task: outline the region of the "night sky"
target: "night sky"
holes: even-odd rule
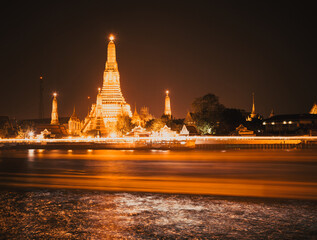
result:
[[[81,119],[85,116],[91,103],[95,100],[98,87],[102,86],[108,36],[112,33],[116,36],[117,57],[123,94],[133,111],[136,102],[138,108],[144,105],[148,106],[151,113],[158,117],[163,114],[165,90],[170,89],[173,116],[180,118],[184,117],[194,99],[208,93],[214,93],[225,106],[251,110],[252,92],[255,92],[256,111],[267,117],[273,107],[276,114],[291,113],[307,113],[317,99],[316,62],[316,6],[304,1],[294,4],[289,1],[202,1],[117,1],[8,1],[7,5],[1,7],[1,65],[0,114],[21,119],[38,118],[39,98],[39,77],[43,74],[45,85],[44,98],[45,116],[50,117],[52,92],[58,91],[59,116],[70,116],[75,105]]]

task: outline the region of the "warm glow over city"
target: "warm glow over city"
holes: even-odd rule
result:
[[[0,100],[0,239],[247,239],[317,239],[317,113],[315,52],[316,39],[312,33],[315,28],[315,7],[311,2],[286,3],[282,2],[240,1],[157,2],[83,1],[71,2],[9,2],[3,7],[1,44],[2,74]]]

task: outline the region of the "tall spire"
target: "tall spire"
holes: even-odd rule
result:
[[[254,93],[252,93],[253,103],[252,107],[252,111],[251,114],[256,114],[255,111],[255,104],[254,97]]]
[[[131,122],[136,125],[139,126],[141,125],[141,120],[140,116],[137,111],[137,107],[135,102],[135,109],[132,117],[132,121]]]
[[[102,106],[103,116],[106,124],[108,121],[113,123],[117,121],[119,115],[127,115],[132,117],[132,113],[130,107],[126,102],[121,91],[120,82],[120,75],[118,69],[118,65],[116,59],[116,50],[114,42],[114,37],[111,35],[109,38],[107,53],[107,59],[104,73],[102,91],[101,89],[102,102]]]
[[[164,115],[172,116],[170,115],[172,115],[171,110],[170,98],[168,94],[169,94],[169,92],[167,89],[166,93],[165,102],[165,106]]]
[[[110,40],[108,44],[107,54],[106,71],[118,71],[118,67],[116,59],[116,51],[114,41],[113,42],[114,38],[112,34],[109,38]]]
[[[53,93],[52,109],[51,118],[51,124],[59,124],[58,115],[58,111],[57,98],[56,100],[57,93],[55,93],[57,92]]]
[[[105,136],[115,131],[116,129],[116,123],[118,120],[118,116],[125,115],[132,117],[132,113],[130,107],[126,102],[121,91],[120,82],[120,75],[118,69],[118,65],[116,59],[116,50],[114,40],[114,36],[110,35],[107,50],[107,59],[104,72],[102,89],[98,89],[97,99],[96,104],[93,104],[89,117],[85,120],[85,124],[82,130],[84,134],[97,130],[99,134]]]
[[[254,93],[252,93],[252,110],[250,114],[246,119],[248,121],[252,121],[254,119],[260,117],[256,114],[255,109],[255,104],[254,97]]]
[[[75,107],[74,105],[72,116],[71,114],[71,118],[77,118],[76,111],[75,112]]]
[[[134,115],[138,115],[137,111],[137,107],[135,102],[135,107],[133,116]]]

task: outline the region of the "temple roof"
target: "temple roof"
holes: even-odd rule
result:
[[[307,119],[317,119],[317,114],[286,114],[282,115],[275,115],[272,117],[264,120],[267,121],[276,121],[291,120],[293,121]]]
[[[42,119],[30,119],[18,120],[19,124],[36,124],[34,125],[41,124],[50,124],[51,120],[51,118],[46,118]],[[67,124],[69,120],[69,117],[59,117],[59,123],[62,124]]]
[[[75,108],[74,106],[73,112],[70,118],[75,119],[77,119],[78,118],[76,112],[75,113]]]
[[[315,102],[314,104],[311,110],[310,109],[310,114],[317,114],[317,105]]]
[[[184,123],[188,125],[192,125],[195,124],[195,123],[190,112],[187,112],[187,114],[185,118]]]

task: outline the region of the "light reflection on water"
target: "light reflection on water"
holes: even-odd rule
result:
[[[29,149],[28,152],[28,161],[33,162],[35,158],[35,149]]]
[[[94,191],[49,190],[35,190],[31,191],[0,191],[0,237],[6,239],[64,239],[197,239],[315,239],[317,231],[317,217],[316,202],[300,200],[269,200],[222,197],[191,195],[136,193],[110,193]]]
[[[115,191],[131,191],[173,193],[208,194],[239,196],[279,197],[286,198],[294,198],[317,199],[317,150],[293,150],[289,151],[279,150],[213,151],[185,151],[153,150],[149,151],[131,150],[40,150],[30,149],[23,151],[12,150],[8,151],[0,151],[0,186],[9,187],[39,187],[85,189]]]

